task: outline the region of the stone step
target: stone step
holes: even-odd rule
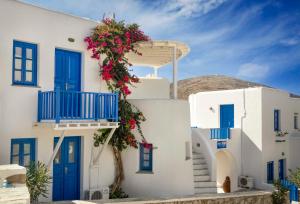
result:
[[[194,187],[197,188],[210,188],[217,187],[217,185],[215,181],[208,181],[202,182],[198,181],[200,182],[194,182]]]
[[[194,176],[194,182],[201,181],[210,181],[210,176],[208,175],[202,175],[200,176]]]
[[[197,164],[195,165],[200,164],[206,164],[206,160],[204,159],[193,159],[193,163],[194,165]]]
[[[204,159],[205,158],[201,153],[197,154],[194,154],[193,152],[193,159],[197,159],[202,158]]]
[[[200,188],[195,188],[194,190],[196,195],[197,194],[212,193],[217,193],[217,188],[215,187],[202,187]]]
[[[209,173],[208,169],[200,169],[198,170],[194,170],[194,176],[201,175],[209,175]]]
[[[193,167],[194,170],[197,170],[208,169],[208,168],[207,164],[194,164]]]

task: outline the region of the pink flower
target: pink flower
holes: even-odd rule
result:
[[[102,47],[106,47],[107,45],[107,43],[106,42],[102,42],[100,46]]]
[[[148,149],[152,149],[152,144],[150,144],[145,141],[143,143],[144,148]]]
[[[121,89],[124,94],[126,95],[130,95],[131,93],[131,92],[128,87],[129,86],[123,86]]]
[[[106,81],[110,80],[112,77],[110,73],[105,71],[102,73],[102,79]]]
[[[129,121],[130,127],[130,129],[134,129],[136,124],[136,122],[132,117]]]
[[[127,83],[128,81],[129,83],[129,78],[126,74],[123,79],[123,81]]]
[[[130,32],[127,31],[125,34],[126,38],[130,38]]]
[[[92,56],[92,58],[99,60],[100,58],[100,57],[99,53],[95,52],[94,52]]]

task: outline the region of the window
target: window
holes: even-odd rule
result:
[[[267,163],[267,183],[273,183],[274,181],[274,163],[275,162],[271,161]]]
[[[294,113],[294,129],[298,129],[298,113]]]
[[[35,138],[24,138],[20,139],[12,139],[11,142],[11,163],[13,164],[17,164],[28,167],[31,161],[35,161]]]
[[[276,109],[274,111],[274,131],[280,131],[280,110]]]
[[[153,148],[152,144],[148,144],[146,147],[144,144],[140,143],[140,171],[147,171],[152,172],[152,164],[153,160],[152,155]]]
[[[12,83],[15,85],[36,86],[37,86],[37,45],[35,44],[27,43],[18,41],[14,41],[13,44],[13,66]]]
[[[286,173],[286,168],[285,170],[286,163],[285,159],[280,159],[278,162],[278,169],[279,179],[281,180],[285,179]]]

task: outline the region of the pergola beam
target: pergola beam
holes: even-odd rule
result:
[[[173,99],[177,99],[177,56],[176,58],[177,54],[177,49],[176,44],[173,48],[173,58],[172,56],[173,64]]]

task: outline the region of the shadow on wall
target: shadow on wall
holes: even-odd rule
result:
[[[265,183],[264,176],[263,176],[266,171],[266,164],[263,164],[263,154],[261,149],[253,142],[252,138],[248,136],[245,132],[242,132],[242,136],[241,134],[242,140],[242,145],[241,152],[242,156],[241,163],[241,174],[245,176],[253,177],[254,179],[254,187],[258,189],[264,189],[267,187],[263,184]]]

